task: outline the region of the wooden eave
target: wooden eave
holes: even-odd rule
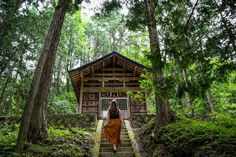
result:
[[[68,71],[72,84],[76,94],[77,100],[79,99],[79,93],[80,88],[79,88],[81,80],[87,77],[85,76],[92,73],[92,76],[89,76],[90,78],[95,76],[96,74],[96,78],[101,78],[97,73],[97,76],[95,71],[96,71],[105,67],[110,64],[117,64],[123,68],[128,70],[133,71],[134,74],[133,75],[139,74],[145,70],[146,69],[148,69],[146,67],[124,56],[116,52],[113,52],[109,54],[94,61],[84,65],[78,68]],[[121,68],[114,68],[115,71],[116,69],[116,73],[114,73],[114,78],[117,77],[123,77],[124,73],[123,74]],[[121,72],[122,73],[119,73],[119,69]]]

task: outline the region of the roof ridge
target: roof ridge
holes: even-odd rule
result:
[[[93,65],[102,61],[106,59],[109,59],[111,56],[116,55],[116,56],[126,60],[144,69],[147,69],[145,66],[137,62],[132,60],[125,56],[115,51],[112,51],[112,52],[101,57],[93,61],[83,65],[79,67],[68,71],[69,73],[75,71],[81,71],[89,66]]]

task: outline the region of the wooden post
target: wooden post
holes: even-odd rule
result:
[[[83,92],[84,82],[83,78],[81,78],[81,82],[80,91],[80,101],[79,106],[80,104],[79,113],[82,114],[82,110],[83,96]]]
[[[133,73],[134,77],[136,74],[137,70],[137,66],[135,66]]]
[[[128,107],[127,105],[128,113],[128,117],[132,116],[131,115],[131,111],[130,102],[130,98],[131,97],[127,96],[127,103]]]
[[[99,119],[102,118],[102,112],[101,114],[102,111],[101,106],[102,102],[101,97],[101,92],[99,92],[99,99],[98,112],[98,117]]]

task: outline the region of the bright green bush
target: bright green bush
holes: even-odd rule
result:
[[[2,128],[0,130],[0,144],[3,145],[15,145],[16,143],[16,141],[18,134],[19,125],[17,124],[14,124],[10,125],[6,125]]]

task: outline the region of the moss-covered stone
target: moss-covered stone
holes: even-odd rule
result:
[[[49,126],[61,126],[69,128],[73,127],[77,127],[89,129],[94,132],[97,121],[96,115],[90,115],[72,114],[67,114],[65,115],[48,115],[48,122]],[[20,120],[20,116],[9,117],[5,116],[4,117],[0,117],[0,128],[4,126],[5,125],[15,124],[19,124]]]
[[[153,134],[154,124],[155,120],[150,120],[150,122],[145,125],[138,134],[138,140],[142,143],[143,147],[146,151],[150,153],[150,156],[176,156],[174,157],[183,156],[195,157],[212,156],[236,156],[236,129],[235,120],[230,118],[226,118],[223,124],[222,119],[218,118],[214,118],[210,121],[206,121],[190,119],[185,117],[179,117],[176,123],[172,123],[166,126],[161,128],[157,133]]]
[[[148,114],[144,115],[132,115],[129,120],[130,120],[131,124],[133,128],[139,128],[143,126],[143,125],[148,123],[151,119],[155,117],[156,116],[151,114]]]
[[[27,157],[50,157],[48,156],[57,157],[66,157],[64,156],[71,157],[92,156],[92,148],[94,144],[94,138],[90,131],[83,128],[73,127],[69,128],[61,126],[49,126],[48,131],[48,137],[45,143],[41,144],[35,144],[27,143],[24,151],[20,153],[16,152],[15,147],[19,126],[18,124],[12,124],[10,125],[6,125],[0,129],[0,156],[5,156],[10,157],[14,156]]]

